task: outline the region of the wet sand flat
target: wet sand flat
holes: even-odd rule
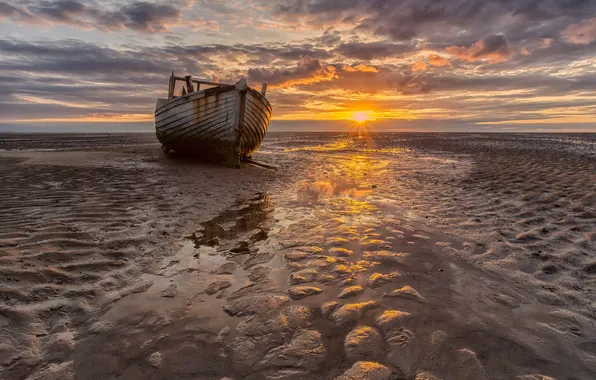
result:
[[[0,135],[0,172],[2,176],[0,231],[0,377],[10,379],[590,379],[596,377],[595,281],[596,277],[596,136],[590,135],[357,134],[270,134],[255,159],[277,166],[278,172],[252,166],[236,170],[161,155],[151,135]]]

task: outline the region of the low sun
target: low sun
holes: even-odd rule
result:
[[[357,122],[358,123],[364,123],[364,122],[372,120],[372,116],[370,112],[368,111],[357,111],[359,112],[354,112],[350,118],[352,120]]]

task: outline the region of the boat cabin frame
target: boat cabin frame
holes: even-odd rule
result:
[[[194,79],[189,75],[182,77],[175,75],[173,70],[169,78],[168,99],[179,97],[175,95],[175,87],[177,82],[181,82],[184,84],[182,96],[187,95],[185,94],[201,91],[201,85],[213,86],[215,87],[228,86],[233,85],[227,83],[208,81],[209,80]],[[267,85],[266,83],[262,83],[261,93],[264,97],[266,95]],[[194,84],[197,84],[195,89]]]

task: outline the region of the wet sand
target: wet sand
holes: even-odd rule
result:
[[[279,167],[278,172],[252,166],[237,170],[163,156],[150,135],[0,135],[0,169],[3,187],[0,197],[0,378],[14,379],[224,379],[590,379],[596,376],[595,282],[596,271],[596,135],[356,134],[270,134],[256,159]]]

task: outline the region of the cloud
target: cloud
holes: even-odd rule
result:
[[[447,59],[437,54],[430,54],[428,58],[428,63],[432,66],[438,67],[442,67],[451,66],[451,62]]]
[[[366,60],[381,59],[402,54],[413,50],[414,46],[410,44],[395,43],[387,41],[366,42],[354,41],[355,42],[343,43],[336,47],[335,51],[347,58],[352,58],[362,60]]]
[[[303,57],[295,67],[286,69],[252,68],[248,70],[248,77],[251,82],[263,82],[267,83],[274,88],[291,87],[297,85],[306,85],[321,82],[326,82],[337,78],[337,73],[335,67],[329,65],[324,67],[319,61],[310,57]]]
[[[342,38],[342,32],[332,29],[334,28],[330,28],[326,30],[325,31],[322,36],[318,39],[318,43],[328,47],[331,46],[335,46],[337,45],[341,42]]]
[[[340,65],[336,65],[336,75],[332,80],[306,84],[302,84],[297,87],[302,91],[307,91],[315,96],[319,92],[323,92],[327,93],[331,91],[340,94],[347,91],[352,94],[366,94],[372,100],[376,94],[387,92],[395,94],[414,94],[427,93],[432,90],[431,76],[421,73],[413,73],[409,65],[397,66],[391,65],[375,67],[377,71],[367,70],[345,70]]]
[[[136,2],[122,9],[124,19],[121,24],[130,29],[152,33],[166,31],[168,30],[168,24],[175,24],[180,20],[181,12],[178,7],[170,5],[162,5],[145,2]]]
[[[342,68],[343,71],[352,72],[366,72],[375,73],[379,72],[379,70],[373,66],[369,66],[362,64],[359,64],[351,66],[345,65]]]
[[[77,17],[82,16],[88,9],[85,5],[76,1],[66,0],[52,2],[50,1],[41,1],[36,5],[28,7],[28,10],[34,14],[45,19],[55,21],[62,23],[71,23],[75,24],[78,23]]]
[[[404,118],[404,110],[440,118],[481,121],[518,119],[543,120],[547,109],[560,117],[571,106],[586,115],[596,114],[596,85],[592,73],[596,44],[589,42],[591,18],[596,8],[595,2],[580,0],[506,0],[492,1],[468,0],[400,0],[397,7],[396,1],[380,0],[237,1],[197,0],[195,9],[186,1],[172,1],[19,0],[11,4],[0,1],[0,17],[10,32],[11,22],[68,26],[97,31],[80,35],[88,41],[50,38],[61,34],[63,30],[52,31],[45,40],[0,39],[0,112],[5,120],[21,117],[65,117],[85,115],[134,114],[151,115],[155,99],[168,91],[164,84],[171,70],[232,83],[242,76],[248,76],[251,86],[265,81],[271,85],[268,95],[274,106],[276,118],[295,114],[305,119],[324,112],[331,114],[334,109],[380,109]],[[114,36],[102,36],[101,32],[128,31]],[[274,30],[259,29],[267,20]],[[311,28],[307,34],[292,28]],[[205,38],[206,33],[217,33],[216,38]],[[198,36],[191,31],[206,31]]]
[[[485,60],[491,63],[495,63],[502,62],[510,58],[512,54],[512,50],[506,38],[502,35],[490,35],[482,40],[478,41],[468,48],[459,46],[450,46],[445,49],[447,53],[451,54],[461,59],[469,62],[473,62],[481,60]]]
[[[543,38],[540,43],[540,48],[544,49],[549,48],[551,47],[554,40],[553,38]]]
[[[170,26],[175,26],[180,22],[182,14],[180,10],[186,6],[186,1],[175,0],[169,3],[153,3],[145,1],[138,1],[122,5],[114,9],[94,7],[75,0],[42,0],[26,7],[16,7],[0,1],[0,15],[17,22],[22,22],[51,25],[56,24],[67,25],[84,29],[97,29],[107,32],[117,31],[127,29],[147,33],[166,32]]]
[[[581,22],[569,25],[562,33],[563,38],[572,43],[577,44],[585,45],[590,43],[596,40],[596,18],[592,18]]]
[[[459,39],[471,39],[476,40],[488,30],[502,31],[507,30],[511,41],[516,42],[530,37],[553,38],[561,31],[561,23],[577,22],[596,12],[596,2],[589,0],[556,0],[546,1],[524,0],[501,0],[497,1],[475,0],[375,0],[368,1],[354,0],[285,0],[274,5],[273,16],[288,23],[294,27],[298,25],[315,29],[319,29],[334,25],[347,27],[354,26],[357,33],[368,33],[389,38],[395,41],[409,41],[415,38],[421,38],[435,42],[446,40],[452,45]]]
[[[27,11],[16,7],[5,2],[0,2],[0,20],[7,18],[13,20],[17,22],[30,23],[28,24],[38,23],[42,23],[43,19],[38,18]]]
[[[239,10],[234,8],[233,5],[231,6],[225,4],[220,0],[198,0],[199,5],[204,9],[208,9],[226,16],[232,15],[238,12]]]
[[[73,73],[77,74],[128,73],[134,72],[157,73],[168,69],[168,65],[160,61],[158,56],[148,51],[136,51],[118,50],[76,40],[66,40],[59,43],[54,42],[34,43],[19,41],[0,40],[0,52],[16,59],[0,60],[0,71],[32,71],[40,73]]]
[[[424,71],[426,69],[427,65],[425,61],[420,61],[416,63],[412,66],[412,71],[416,72],[420,71]]]
[[[413,72],[418,72],[427,70],[430,65],[430,68],[436,68],[451,67],[452,65],[450,61],[439,54],[434,53],[429,55],[424,59],[414,63],[411,68]]]

